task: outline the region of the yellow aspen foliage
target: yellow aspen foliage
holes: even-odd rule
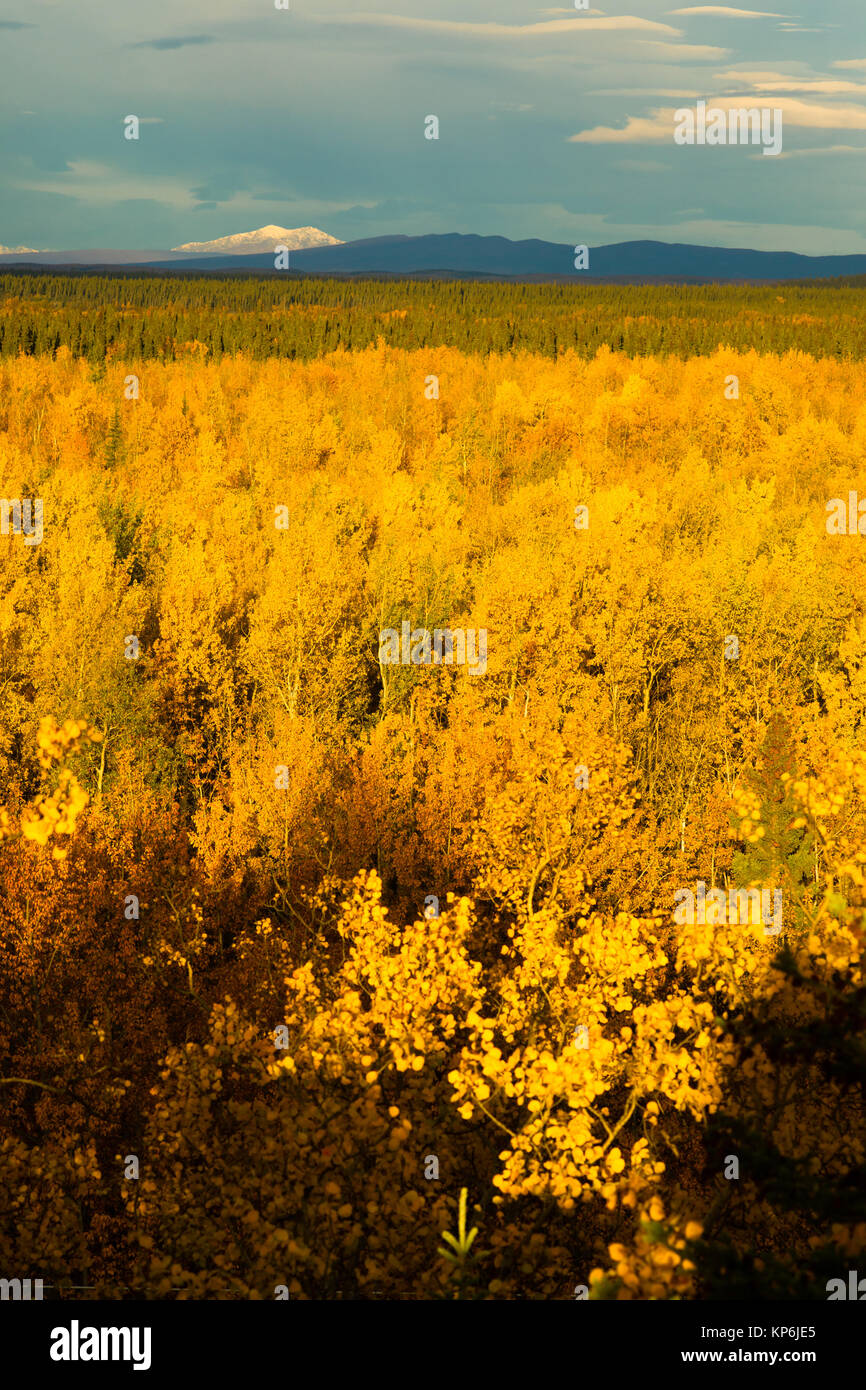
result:
[[[866,915],[866,547],[857,529],[828,530],[828,504],[849,503],[866,448],[866,366],[860,359],[736,347],[731,318],[714,321],[728,346],[689,356],[570,346],[588,329],[588,300],[549,351],[505,349],[526,320],[495,322],[503,347],[416,346],[417,287],[355,290],[368,346],[330,349],[332,304],[298,281],[241,352],[228,348],[247,312],[225,316],[223,348],[196,315],[156,305],[165,349],[127,305],[97,361],[68,350],[0,353],[0,461],[7,500],[40,489],[45,535],[0,537],[0,1265],[96,1289],[106,1298],[302,1298],[562,1299],[579,1283],[601,1300],[741,1298],[813,1296],[833,1263],[863,1255],[864,1225],[856,1200],[866,1155],[862,1049]],[[1,326],[17,331],[30,311],[18,291],[0,306]],[[660,332],[660,320],[628,312],[621,334]],[[46,298],[38,311],[66,332],[65,307]],[[237,281],[238,296],[265,294],[258,281]],[[832,316],[801,331],[837,335]],[[288,332],[304,350],[276,355]]]
[[[49,795],[42,796],[22,810],[16,827],[4,809],[0,823],[0,839],[12,839],[16,834],[43,847],[54,836],[71,836],[74,832],[78,818],[88,803],[89,796],[70,769],[62,768],[59,773],[56,789]],[[37,760],[43,771],[51,771],[84,742],[98,743],[102,736],[100,732],[88,726],[85,721],[67,720],[59,727],[53,717],[47,716],[40,723],[37,738]],[[64,859],[68,851],[59,844],[52,847],[53,859]]]

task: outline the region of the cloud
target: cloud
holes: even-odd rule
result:
[[[828,79],[810,79],[782,74],[770,71],[728,71],[714,74],[714,80],[728,84],[764,91],[812,92],[830,95],[866,92],[866,86],[848,81]]]
[[[766,104],[777,105],[782,109],[785,123],[800,128],[854,130],[866,130],[866,106],[848,105],[823,105],[782,97]],[[739,107],[741,100],[737,98],[723,98],[715,104],[726,110]]]
[[[675,120],[675,108],[660,108],[643,117],[629,117],[623,128],[599,126],[568,137],[568,143],[602,144],[617,143],[672,143]],[[815,129],[866,130],[866,107],[848,106],[822,106],[786,98],[767,99],[766,105],[782,109],[783,125]],[[743,99],[727,97],[713,100],[710,105],[723,110],[741,109]],[[759,97],[753,104],[761,104]]]
[[[160,51],[179,49],[186,46],[203,45],[215,42],[214,37],[207,35],[192,35],[194,36],[178,37],[174,38],[170,37],[138,42],[129,46],[135,48],[147,48]]]
[[[852,154],[866,156],[866,145],[857,146],[837,144],[836,145],[784,151],[776,157],[780,159],[802,158],[816,156],[831,156]]]
[[[222,218],[244,220],[263,217],[257,204],[264,202],[273,210],[280,225],[308,225],[314,219],[348,211],[358,205],[345,199],[309,198],[288,189],[255,191],[239,189],[218,200],[199,196],[217,191],[212,185],[191,184],[184,175],[149,175],[94,161],[78,160],[69,162],[65,171],[50,177],[18,181],[16,186],[21,190],[64,197],[95,208],[107,209],[124,203],[145,202],[161,205],[162,209],[183,213],[200,211],[204,205],[220,208]],[[362,206],[376,206],[371,202]]]
[[[674,117],[674,108],[665,108],[654,111],[649,117],[628,117],[624,128],[600,126],[568,136],[568,143],[600,144],[617,143],[673,143]]]
[[[720,61],[733,55],[731,49],[703,45],[673,44],[650,40],[635,40],[641,47],[656,50],[651,54],[647,55],[649,59],[684,61],[700,61],[705,60]]]
[[[93,205],[106,205],[133,199],[153,200],[177,209],[191,209],[196,201],[184,180],[169,176],[149,176],[86,160],[69,161],[67,170],[52,177],[39,180],[22,180],[17,185],[20,189],[35,192],[57,194]]]
[[[585,92],[586,96],[609,96],[658,97],[673,98],[679,101],[691,99],[697,100],[705,95],[704,89],[691,91],[682,88],[670,89],[624,87],[619,88],[592,89]]]
[[[494,22],[482,22],[442,20],[384,14],[363,13],[353,15],[305,16],[310,22],[332,25],[376,26],[407,29],[411,31],[466,37],[494,38],[540,38],[566,33],[581,34],[632,30],[663,33],[679,37],[681,31],[669,25],[635,16],[584,17],[549,21],[525,25],[511,25]]]
[[[707,15],[752,19],[761,18],[772,18],[787,19],[788,15],[771,12],[758,12],[716,5],[683,8],[667,12],[676,16]]]
[[[844,69],[866,69],[866,58],[861,59],[839,60],[834,61],[831,66]]]

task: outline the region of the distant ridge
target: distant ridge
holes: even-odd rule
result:
[[[576,271],[574,246],[536,240],[512,241],[502,237],[446,234],[413,237],[403,236],[380,237],[292,252],[289,269],[318,273],[425,273],[451,275],[474,274],[510,277],[547,276],[580,280],[644,278],[701,282],[825,278],[866,273],[866,255],[807,256],[796,253],[710,247],[652,241],[634,241],[590,248],[588,269]],[[274,270],[274,255],[247,255],[194,258],[187,268]]]
[[[446,234],[414,236],[396,235],[341,242],[316,228],[288,229],[270,226],[205,243],[189,243],[169,251],[98,250],[41,252],[16,251],[0,257],[0,266],[142,268],[154,271],[234,271],[287,274],[275,268],[274,245],[289,246],[289,271],[325,275],[427,275],[437,278],[483,277],[547,279],[577,283],[650,281],[671,283],[764,282],[850,277],[866,274],[866,254],[815,256],[789,252],[703,246],[647,240],[631,241],[590,248],[588,268],[576,270],[574,246],[535,239],[516,241],[497,236]],[[314,237],[322,239],[316,244],[293,247],[290,238]]]

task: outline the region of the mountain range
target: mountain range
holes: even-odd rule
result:
[[[415,275],[450,278],[487,276],[511,279],[645,281],[704,283],[719,281],[780,281],[866,274],[866,254],[815,256],[790,252],[729,248],[640,240],[589,248],[587,268],[575,269],[575,247],[536,239],[514,241],[503,237],[454,234],[383,236],[343,242],[314,227],[291,229],[270,225],[251,231],[202,242],[190,242],[168,250],[89,249],[34,252],[30,248],[0,249],[0,270],[4,265],[170,270],[230,271],[287,273],[275,267],[275,247],[289,248],[289,270],[324,275],[366,274]]]

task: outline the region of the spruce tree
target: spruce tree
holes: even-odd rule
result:
[[[105,454],[106,466],[112,469],[123,462],[125,457],[125,446],[119,406],[116,406],[113,419],[106,440]]]
[[[814,842],[808,828],[793,828],[792,823],[796,818],[789,787],[783,779],[785,772],[794,778],[797,767],[788,722],[783,714],[777,713],[770,718],[757,765],[745,778],[745,786],[757,795],[760,803],[760,823],[766,828],[763,837],[734,853],[732,860],[732,877],[736,888],[756,886],[782,890],[785,928],[802,929],[815,900],[814,865]],[[732,817],[732,827],[736,830],[736,817]]]

